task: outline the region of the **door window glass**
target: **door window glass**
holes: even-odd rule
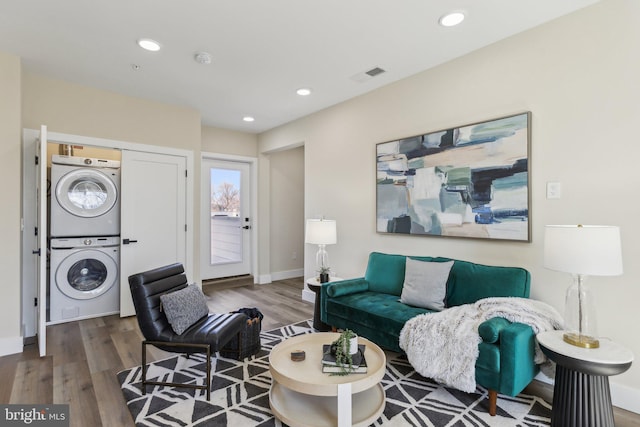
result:
[[[241,205],[240,183],[241,170],[210,168],[210,217],[211,245],[210,260],[212,265],[234,262],[238,262],[242,260]]]

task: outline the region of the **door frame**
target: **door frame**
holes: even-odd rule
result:
[[[200,272],[194,270],[194,237],[195,233],[194,214],[194,179],[196,175],[194,169],[194,152],[190,150],[124,141],[100,138],[81,135],[67,134],[47,131],[47,138],[49,142],[127,150],[171,155],[184,157],[186,161],[187,178],[186,197],[186,254],[185,271],[192,280],[200,283]],[[25,212],[35,212],[35,195],[36,188],[25,182],[22,190],[23,206],[23,222],[31,226],[31,220],[26,218]],[[23,153],[27,149],[27,144],[35,144],[40,134],[40,129],[23,128]],[[23,256],[22,263],[29,262],[31,252],[33,243],[27,241],[25,231],[22,232]],[[34,318],[36,307],[31,303],[22,301],[23,309],[21,323],[30,318]],[[23,295],[31,295],[23,290],[33,285],[28,276],[23,275],[22,282]],[[24,230],[34,230],[25,226]],[[33,310],[26,310],[27,307]]]
[[[258,284],[258,250],[257,239],[259,227],[258,212],[258,157],[253,157],[227,154],[223,154],[208,152],[201,152],[200,173],[202,176],[202,161],[207,160],[216,160],[232,162],[245,163],[249,165],[249,173],[250,177],[249,181],[251,205],[250,215],[251,219],[250,239],[251,251],[251,259],[250,274],[253,276],[254,284]],[[202,209],[201,208],[198,217],[201,224],[202,220],[201,215]],[[198,180],[203,180],[201,175]]]

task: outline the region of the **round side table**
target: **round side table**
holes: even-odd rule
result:
[[[614,421],[608,376],[616,375],[625,372],[631,365],[634,357],[632,352],[624,347],[612,341],[605,339],[600,339],[600,347],[593,349],[582,348],[566,343],[563,339],[564,331],[549,331],[540,333],[536,337],[541,349],[547,357],[556,363],[555,383],[554,390],[551,427],[578,427],[585,426],[596,427],[601,426],[614,427]]]
[[[331,331],[331,326],[326,324],[321,321],[320,308],[320,292],[322,284],[319,282],[317,277],[306,279],[306,283],[309,289],[315,293],[314,313],[313,322],[313,328],[321,332]],[[342,278],[336,277],[330,277],[329,282],[343,280]]]

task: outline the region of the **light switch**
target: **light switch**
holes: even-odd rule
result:
[[[560,199],[561,197],[561,183],[559,182],[547,182],[547,186],[546,189],[547,193],[546,195],[547,199]]]

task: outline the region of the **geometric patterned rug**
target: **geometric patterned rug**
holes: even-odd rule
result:
[[[250,359],[239,361],[218,357],[212,359],[212,388],[210,401],[206,401],[206,392],[202,390],[156,386],[147,386],[147,395],[142,395],[140,388],[141,370],[140,366],[117,373],[122,391],[136,426],[194,426],[241,426],[278,427],[287,425],[274,418],[269,406],[269,390],[271,383],[268,361],[269,351],[284,339],[301,334],[314,332],[308,320],[300,323],[261,333],[262,350]],[[488,413],[487,390],[479,386],[473,394],[445,387],[416,373],[404,356],[387,352],[387,368],[382,384],[386,394],[386,405],[383,414],[372,426],[509,427],[550,426],[551,406],[540,398],[521,394],[515,397],[498,395],[497,416],[491,417]],[[150,364],[147,374],[149,379],[156,378],[165,381],[203,383],[205,376],[205,355],[195,354],[189,358],[179,355]]]

